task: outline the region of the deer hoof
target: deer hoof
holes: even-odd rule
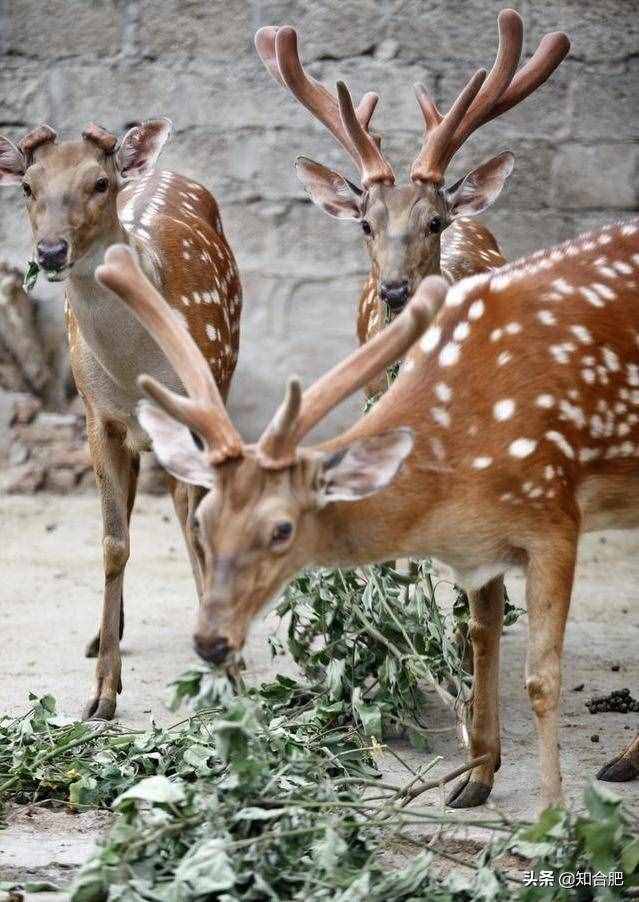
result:
[[[639,769],[632,762],[629,757],[621,754],[609,762],[600,769],[596,775],[598,780],[609,782],[625,782],[633,780],[639,776]]]
[[[100,720],[109,721],[113,719],[116,708],[116,700],[106,697],[93,699],[85,706],[82,717],[83,720]]]
[[[492,785],[485,784],[468,778],[458,783],[446,799],[446,806],[458,809],[476,807],[483,805],[487,801],[492,789]]]
[[[85,651],[85,658],[97,658],[99,650],[100,637],[99,632],[87,645]]]

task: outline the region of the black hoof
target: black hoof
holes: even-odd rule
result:
[[[109,721],[113,719],[116,708],[116,704],[115,700],[107,698],[98,698],[91,701],[86,705],[82,715],[82,720],[98,720]]]
[[[619,755],[600,769],[596,776],[598,780],[609,782],[627,782],[639,777],[639,768],[633,765],[631,760],[623,755]]]
[[[446,803],[448,807],[459,809],[477,807],[483,805],[487,800],[492,790],[492,786],[467,778],[458,783],[447,798]]]

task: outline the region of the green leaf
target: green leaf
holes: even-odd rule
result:
[[[639,837],[622,849],[621,856],[621,863],[623,871],[628,875],[633,874],[639,867]]]
[[[114,808],[120,808],[126,801],[143,801],[155,804],[178,804],[184,801],[185,796],[183,786],[179,783],[174,782],[161,775],[154,775],[143,779],[125,791],[116,798],[113,803]]]
[[[216,893],[232,889],[236,881],[235,872],[225,849],[225,844],[222,839],[214,838],[192,848],[181,861],[175,873],[175,881],[178,898],[201,897],[211,893]],[[181,895],[186,891],[190,891],[188,896]]]
[[[23,283],[23,287],[26,292],[31,291],[35,286],[40,270],[40,268],[36,261],[32,260],[28,260]]]

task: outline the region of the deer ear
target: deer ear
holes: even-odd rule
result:
[[[328,455],[321,461],[318,488],[318,501],[321,506],[334,501],[356,501],[374,494],[387,487],[399,472],[404,461],[412,450],[414,441],[412,429],[407,428],[399,428],[382,434],[356,441],[344,449]]]
[[[192,434],[188,428],[174,419],[154,404],[143,400],[138,406],[138,420],[152,440],[155,453],[162,466],[173,476],[181,481],[211,489],[218,485],[215,471],[207,462],[203,453],[198,447]]]
[[[25,160],[23,155],[13,143],[3,136],[0,136],[0,185],[5,186],[20,184],[25,171]]]
[[[444,189],[444,195],[448,206],[449,214],[452,219],[462,216],[474,216],[480,214],[494,203],[501,192],[506,180],[512,172],[514,164],[514,155],[507,151],[483,163],[478,167],[468,173],[450,188]]]
[[[160,153],[170,134],[172,127],[171,121],[165,118],[144,121],[129,130],[124,137],[116,153],[116,166],[122,178],[131,178],[145,174],[152,169]]]
[[[362,192],[355,186],[338,173],[308,158],[301,156],[295,160],[296,175],[304,186],[307,193],[313,202],[331,216],[340,219],[361,220],[360,199]]]

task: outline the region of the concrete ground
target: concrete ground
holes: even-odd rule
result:
[[[83,648],[98,622],[102,584],[99,510],[96,497],[0,497],[0,711],[13,714],[25,709],[27,691],[55,694],[62,713],[78,715],[91,687],[94,662],[83,658]],[[562,762],[567,798],[577,805],[588,779],[628,741],[637,725],[637,715],[589,715],[584,703],[588,697],[626,686],[639,695],[639,533],[604,533],[584,539],[566,642],[562,712]],[[126,579],[123,693],[119,698],[118,717],[128,725],[145,726],[151,716],[164,723],[177,719],[165,706],[167,683],[195,661],[189,634],[194,621],[195,598],[188,564],[169,499],[146,496],[139,498],[132,525],[132,552]],[[0,879],[24,880],[48,877],[64,884],[103,830],[109,816],[93,813],[74,816],[40,810],[12,809],[6,830],[0,832]],[[502,644],[502,764],[490,802],[509,816],[532,817],[538,798],[538,776],[533,723],[523,685],[526,619],[505,633]],[[415,767],[434,755],[443,757],[432,774],[443,774],[464,762],[453,729],[433,733],[431,754],[418,754],[399,741],[392,746]],[[274,673],[265,638],[276,622],[271,615],[257,624],[246,652],[247,680],[258,682]],[[453,727],[453,717],[435,695],[430,695],[425,717],[432,728]],[[390,754],[380,760],[388,778],[406,781],[406,773]],[[522,604],[523,580],[516,574],[508,580],[512,599]],[[621,795],[637,799],[639,782],[614,786]],[[431,793],[420,802],[441,805],[445,793]],[[291,661],[277,660],[278,670],[292,669]],[[478,835],[467,830],[459,841]],[[583,692],[571,691],[583,682]],[[481,813],[471,810],[469,820]]]

